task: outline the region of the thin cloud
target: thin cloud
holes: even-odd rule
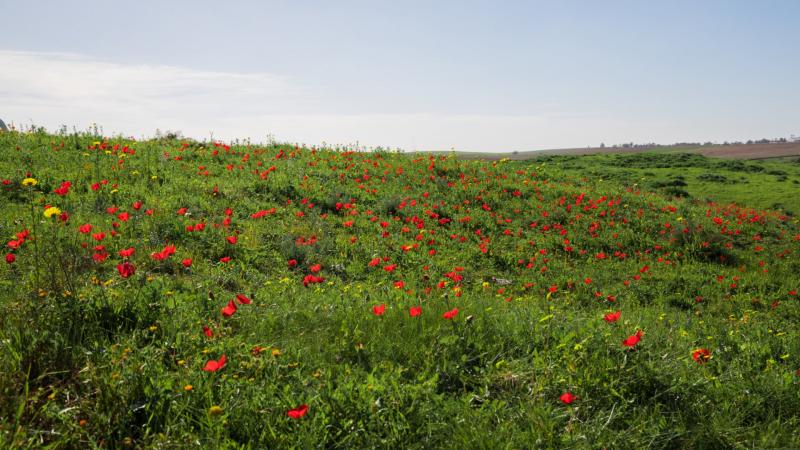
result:
[[[338,114],[335,102],[326,99],[325,93],[312,93],[286,77],[265,73],[248,74],[199,70],[181,67],[106,62],[78,54],[0,51],[0,116],[8,122],[39,125],[54,130],[63,125],[84,129],[95,123],[101,125],[106,134],[121,134],[145,137],[153,135],[156,129],[181,131],[187,137],[231,140],[238,138],[262,141],[271,136],[279,140],[311,144],[351,145],[426,150],[509,151],[564,147],[565,141],[581,145],[609,143],[609,135],[625,136],[624,140],[651,140],[669,136],[673,124],[639,121],[635,123],[611,116],[596,114],[555,112],[535,115],[458,114],[440,112],[392,113],[390,104],[384,113]]]
[[[270,74],[243,74],[213,71],[203,71],[171,66],[140,65],[105,62],[76,54],[0,51],[0,103],[6,116],[22,122],[30,121],[47,126],[88,124],[94,122],[110,125],[117,131],[153,132],[156,127],[169,128],[175,122],[185,123],[187,118],[205,123],[225,114],[249,114],[280,111],[285,108],[291,108],[303,94],[285,78]]]

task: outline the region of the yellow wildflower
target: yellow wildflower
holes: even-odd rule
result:
[[[34,186],[39,183],[38,182],[36,179],[32,178],[26,178],[22,180],[22,185],[27,186]]]
[[[58,208],[52,206],[46,209],[45,208],[44,215],[45,217],[49,218],[55,215],[60,215],[62,211]]]

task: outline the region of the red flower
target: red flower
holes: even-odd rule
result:
[[[632,348],[640,341],[643,334],[642,330],[638,330],[635,334],[630,336],[624,340],[623,339],[622,345],[628,347]]]
[[[318,273],[321,269],[321,265],[319,264],[314,264],[316,265],[312,265],[309,269],[312,273]]]
[[[240,304],[246,304],[248,305],[252,303],[252,302],[249,298],[242,294],[237,294],[236,297]]]
[[[288,267],[291,268],[296,267],[297,265],[297,261],[296,259],[292,259],[288,261]]]
[[[296,408],[288,410],[286,415],[290,418],[295,419],[299,419],[301,418],[307,413],[308,409],[308,405],[306,404],[302,404]]]
[[[131,264],[126,261],[116,266],[121,278],[127,278],[135,274],[135,267]]]
[[[144,204],[140,201],[135,201],[132,206],[134,210],[140,210],[140,209],[143,205]]]
[[[323,277],[319,277],[312,275],[309,274],[304,277],[303,281],[303,285],[307,287],[310,284],[316,283],[320,283],[324,282],[325,278]]]
[[[227,256],[223,257],[222,256],[219,260],[220,262],[225,263],[229,262],[231,259],[231,257]]]
[[[158,261],[164,260],[175,253],[176,249],[174,245],[166,245],[161,252],[155,252],[151,254],[151,258],[155,260],[160,260]]]
[[[230,317],[237,311],[237,307],[234,301],[230,300],[228,304],[224,307],[221,310],[222,315],[225,317]]]
[[[615,311],[617,312],[605,314],[603,318],[606,322],[611,323],[615,322],[619,320],[621,314],[620,310]]]
[[[416,307],[412,307],[409,309],[409,313],[410,317],[416,317],[421,315],[422,311],[422,310],[421,306],[414,306]]]
[[[385,304],[381,304],[381,305],[372,307],[372,311],[374,315],[379,316],[383,315],[385,311]]]
[[[238,237],[234,235],[232,236],[230,236],[226,237],[227,242],[232,245],[234,245],[237,243],[238,239]]]
[[[383,270],[387,272],[392,272],[397,268],[397,264],[391,264],[383,267]]]
[[[444,313],[442,317],[449,320],[452,319],[457,316],[459,312],[458,308],[455,308],[451,310]]]
[[[575,401],[577,397],[573,394],[570,392],[565,392],[559,397],[562,403],[569,405]]]
[[[369,267],[373,267],[377,265],[381,262],[381,259],[379,258],[373,258],[368,264]]]
[[[209,372],[215,372],[223,368],[226,364],[226,356],[222,355],[219,360],[208,360],[202,370]]]
[[[7,253],[5,257],[5,261],[9,264],[11,264],[15,262],[16,258],[14,254],[10,253]]]
[[[397,289],[401,289],[405,287],[405,285],[404,281],[400,280],[394,282],[394,287]]]
[[[185,215],[187,211],[187,208],[180,208],[177,212],[178,215]]]
[[[124,258],[128,258],[128,257],[132,256],[135,251],[135,249],[133,248],[127,248],[129,249],[124,249],[119,251],[119,255]]]
[[[186,258],[181,261],[182,265],[187,268],[191,267],[192,263],[193,262],[191,258]]]
[[[207,326],[203,326],[203,332],[206,337],[211,338],[213,337],[213,331]]]
[[[699,348],[692,352],[692,356],[693,360],[697,362],[698,364],[702,364],[708,361],[711,357],[711,352],[707,349],[703,348]]]

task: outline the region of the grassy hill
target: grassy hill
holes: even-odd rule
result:
[[[143,447],[276,448],[286,447],[389,448],[643,448],[800,447],[800,304],[800,231],[796,217],[798,165],[716,160],[685,154],[554,156],[528,161],[476,161],[441,155],[344,152],[279,145],[264,146],[158,140],[133,142],[95,136],[0,133],[0,227],[6,244],[0,275],[0,441],[4,447],[103,448]]]

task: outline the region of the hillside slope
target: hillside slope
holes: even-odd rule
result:
[[[6,261],[0,269],[0,354],[6,366],[0,373],[0,439],[8,446],[102,447],[203,446],[394,448],[553,447],[621,448],[800,447],[800,335],[797,291],[800,286],[800,232],[796,219],[782,211],[717,203],[629,179],[614,165],[586,165],[583,159],[483,162],[445,156],[339,152],[282,145],[264,146],[175,141],[108,141],[99,136],[0,133],[0,229],[6,238]],[[673,170],[714,171],[691,158]],[[653,161],[638,160],[642,170],[654,170]]]

